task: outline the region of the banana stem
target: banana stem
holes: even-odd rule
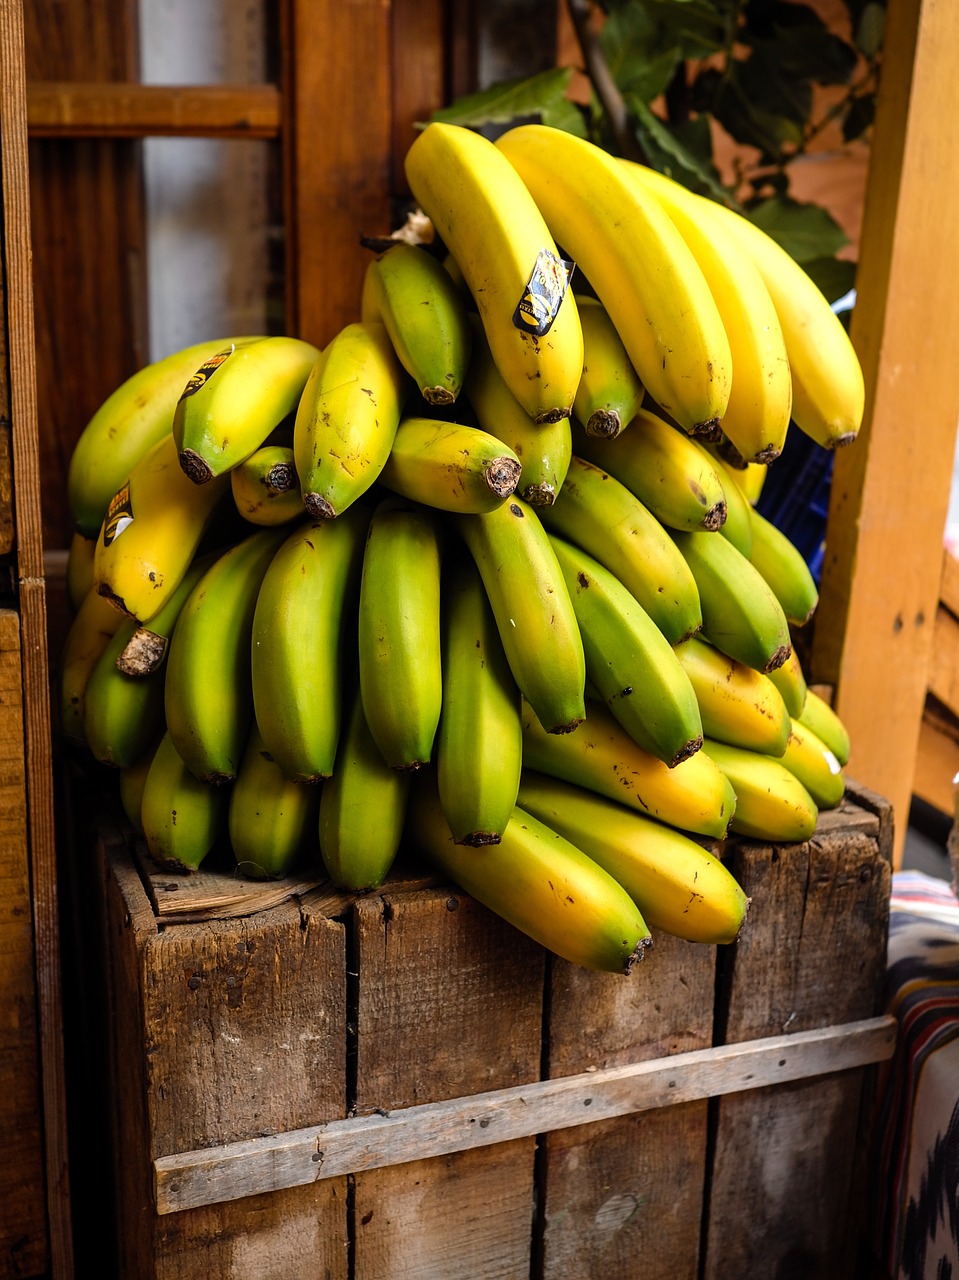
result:
[[[586,72],[607,117],[620,154],[624,158],[642,163],[646,163],[646,157],[638,143],[631,125],[628,111],[603,55],[597,34],[592,25],[590,0],[567,0],[567,7],[574,26],[583,57]]]

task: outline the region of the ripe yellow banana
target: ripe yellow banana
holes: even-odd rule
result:
[[[539,423],[570,415],[583,364],[583,341],[579,312],[569,284],[569,265],[562,260],[537,203],[504,155],[484,136],[461,126],[433,122],[423,129],[406,154],[405,170],[410,190],[459,267],[477,307],[493,358],[505,382],[528,414]]]
[[[781,759],[707,738],[704,742],[702,753],[713,760],[730,782],[735,792],[736,805],[731,827],[732,832],[759,840],[801,842],[809,839],[815,830],[818,814],[817,805],[807,790]]]
[[[794,719],[813,733],[830,749],[842,768],[848,764],[850,755],[850,737],[848,731],[833,707],[813,689],[808,689],[801,709],[798,715],[794,715]]]
[[[443,648],[442,652],[443,698],[436,747],[436,775],[442,809],[455,841],[472,847],[499,842],[515,805],[522,760],[521,698],[510,669],[482,581],[474,565],[466,559],[444,586]]]
[[[411,843],[456,885],[545,948],[576,965],[593,970],[627,974],[650,941],[649,929],[629,894],[599,865],[563,837],[517,806],[499,842],[476,850],[456,843],[443,813],[433,778],[426,776],[412,790],[408,830]]]
[[[492,513],[456,517],[457,525],[479,570],[515,682],[548,734],[565,734],[574,729],[584,716],[585,658],[579,627],[561,569],[547,532],[534,509],[514,496]]]
[[[810,729],[797,720],[793,720],[788,741],[781,761],[804,786],[820,809],[832,809],[839,805],[845,792],[845,780],[840,762],[827,744]]]
[[[703,727],[696,695],[690,679],[663,633],[617,578],[586,552],[555,534],[550,537],[572,601],[583,642],[587,674],[591,685],[612,714],[637,744],[672,768],[694,754],[702,744]]]
[[[372,486],[390,452],[409,384],[384,325],[379,322],[357,322],[346,325],[329,343],[313,367],[301,397],[294,424],[294,455],[305,507],[313,518],[334,518]]]
[[[305,512],[291,446],[266,444],[232,469],[230,474],[232,494],[238,512],[247,522],[260,526],[271,526],[290,523]]]
[[[238,871],[247,878],[258,879],[280,878],[290,873],[297,863],[318,848],[317,827],[319,797],[318,788],[293,782],[284,775],[266,748],[253,721],[235,780],[230,788],[227,816],[227,828]]]
[[[173,594],[147,626],[136,623],[127,632],[128,638],[116,657],[116,666],[119,671],[131,677],[147,677],[159,668],[165,660],[170,638],[182,608],[199,579],[217,558],[218,552],[211,552],[195,558]]]
[[[650,927],[689,941],[707,944],[731,943],[739,937],[750,901],[721,859],[689,836],[589,790],[525,769],[521,779],[518,801],[522,808],[585,852],[627,890]]]
[[[275,335],[244,344],[228,344],[199,368],[183,390],[173,416],[173,434],[179,450],[180,465],[193,482],[202,485],[228,472],[262,445],[278,424],[296,410],[308,376],[320,353],[315,346],[300,339]]]
[[[520,459],[500,439],[479,428],[421,417],[404,417],[400,422],[389,454],[378,478],[382,485],[403,497],[440,510],[459,512],[487,512],[496,508],[513,494],[521,473]]]
[[[89,537],[76,529],[72,534],[67,556],[65,580],[68,607],[74,618],[94,584],[93,572],[96,537]]]
[[[724,226],[712,203],[695,196],[677,182],[646,167],[624,160],[629,175],[660,203],[677,228],[698,263],[717,304],[729,342],[732,362],[732,379],[727,407],[722,417],[722,430],[746,461],[769,462],[781,454],[790,420],[792,401],[792,382],[783,331],[771,296],[755,263]]]
[[[785,662],[779,667],[766,673],[779,691],[792,718],[797,719],[802,715],[808,694],[807,682],[797,651],[793,647]]]
[[[67,739],[80,743],[85,743],[84,725],[86,688],[95,665],[124,620],[124,616],[94,590],[90,590],[67,629],[59,662],[58,685],[58,702],[60,729]]]
[[[112,601],[118,608],[146,624],[158,614],[184,577],[202,539],[223,500],[229,501],[229,477],[218,477],[202,487],[192,483],[179,466],[177,445],[169,431],[137,464],[126,483],[114,494],[100,530],[94,559],[94,579],[97,591]]]
[[[601,702],[589,700],[585,720],[574,733],[557,737],[546,734],[527,703],[522,708],[524,767],[582,786],[679,829],[721,839],[727,833],[735,805],[734,790],[720,769],[701,750],[672,768],[640,748]]]
[[[656,200],[639,189],[622,163],[598,146],[557,128],[532,123],[511,128],[495,144],[512,164],[537,203],[556,241],[573,257],[611,317],[640,379],[656,403],[689,433],[715,433],[728,405],[732,376],[732,356],[720,313],[701,269],[678,230]]]
[[[676,644],[701,629],[702,618],[698,589],[689,567],[665,528],[627,487],[600,467],[575,455],[571,459],[561,502],[540,511],[541,520],[550,533],[556,533],[582,548],[614,574],[650,616],[670,643]]]
[[[573,414],[588,435],[614,439],[629,424],[642,405],[645,389],[630,361],[620,336],[606,310],[598,300],[586,297],[578,299],[584,342],[584,366],[573,407]]]
[[[795,626],[802,626],[811,618],[818,604],[818,589],[809,566],[800,551],[780,529],[756,510],[752,509],[750,515],[752,530],[751,548],[748,557],[770,587],[782,607],[788,621]]]
[[[361,302],[361,321],[381,321],[386,327],[399,360],[416,385],[423,399],[431,405],[449,405],[458,400],[470,359],[472,336],[464,298],[442,263],[426,249],[400,240],[370,262],[365,273]]]
[[[164,728],[164,684],[162,671],[143,677],[128,675],[117,668],[117,661],[137,626],[136,620],[125,617],[91,672],[85,691],[83,731],[92,755],[102,763],[122,768],[135,764]]]
[[[777,756],[783,755],[790,732],[790,718],[781,694],[768,676],[724,654],[701,639],[694,637],[676,646],[675,652],[692,684],[698,701],[704,734],[713,739]]]
[[[397,496],[382,499],[372,515],[364,551],[359,594],[358,627],[359,680],[364,711],[369,729],[386,762],[394,769],[416,769],[430,761],[442,704],[440,579],[441,573],[440,526],[433,510]]]
[[[356,644],[355,611],[363,549],[369,518],[368,506],[360,501],[334,521],[305,522],[292,530],[274,556],[260,586],[253,621],[251,644],[251,683],[256,722],[269,752],[291,781],[315,782],[332,774],[342,718],[341,689],[349,656]]]
[[[752,508],[743,491],[737,483],[732,470],[721,458],[715,457],[711,450],[704,450],[717,470],[723,485],[726,505],[726,517],[719,531],[748,559],[752,549],[752,525],[751,516]]]
[[[151,857],[161,868],[182,871],[196,871],[219,839],[227,834],[229,788],[215,786],[198,780],[179,756],[168,732],[162,737],[153,756],[143,787],[140,812],[142,832]]]

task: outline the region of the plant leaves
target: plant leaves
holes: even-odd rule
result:
[[[862,137],[872,125],[875,117],[876,95],[869,93],[854,98],[843,120],[843,135],[844,141],[849,142]]]
[[[802,264],[806,272],[814,281],[832,305],[843,299],[854,288],[856,277],[856,263],[848,260],[831,257],[821,257]]]
[[[669,83],[682,57],[681,45],[653,21],[641,6],[634,4],[616,8],[604,25],[600,34],[600,46],[611,73],[621,93],[634,95],[648,103],[660,95]]]
[[[886,15],[885,5],[874,0],[867,0],[855,25],[855,41],[862,54],[870,59],[875,59],[881,48],[885,29]]]
[[[805,265],[818,259],[831,257],[849,242],[845,232],[827,210],[815,204],[800,202],[787,196],[775,196],[745,210],[746,216],[775,240],[798,262]]]
[[[566,94],[572,74],[572,67],[550,69],[531,77],[499,83],[485,90],[460,98],[450,106],[434,112],[429,119],[475,128],[497,125],[510,125],[521,119],[534,119],[580,136],[585,136],[586,128],[581,109],[567,99]]]
[[[802,126],[810,110],[811,94],[808,84],[783,81],[766,63],[760,50],[748,58],[731,64],[727,75],[707,80],[703,90],[711,95],[708,107],[717,120],[738,143],[758,148],[767,163],[783,163],[790,149],[798,149],[802,141]]]
[[[805,4],[780,2],[758,5],[754,2],[747,7],[747,23],[740,37],[755,50],[763,50],[765,67],[775,67],[775,74],[782,80],[803,80],[824,85],[848,83],[856,66],[856,51],[827,27],[818,14]]]
[[[679,129],[672,129],[656,116],[646,104],[638,100],[628,99],[627,104],[635,120],[637,138],[651,167],[675,179],[691,189],[708,194],[723,202],[728,202],[729,194],[720,182],[712,162],[712,140],[708,120],[702,116]]]

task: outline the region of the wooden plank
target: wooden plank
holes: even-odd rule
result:
[[[955,791],[954,780],[959,774],[959,740],[953,727],[946,728],[942,721],[934,717],[927,711],[922,720],[919,739],[913,794],[951,818],[955,811]]]
[[[27,121],[30,138],[141,138],[149,136],[275,138],[279,135],[281,118],[279,89],[271,84],[166,86],[115,82],[81,84],[74,82],[31,83],[27,90]]]
[[[927,679],[927,690],[955,715],[959,715],[959,618],[948,609],[941,606],[936,610],[933,643],[930,655]]]
[[[392,0],[392,98],[391,189],[395,195],[409,194],[404,171],[405,155],[417,135],[417,124],[425,123],[433,111],[444,105],[447,85],[446,53],[448,34],[448,0]]]
[[[863,365],[867,390],[866,416],[860,441],[837,455],[832,482],[820,603],[813,639],[811,677],[836,685],[836,708],[848,727],[853,744],[850,765],[856,776],[892,801],[899,816],[894,854],[897,866],[901,859],[913,781],[941,572],[944,524],[948,507],[959,404],[959,364],[954,357],[951,337],[959,328],[959,295],[952,285],[959,271],[959,239],[940,234],[951,222],[959,193],[959,132],[942,128],[942,102],[951,99],[954,79],[952,52],[959,41],[959,7],[930,0],[890,0],[884,39],[884,56],[868,179],[852,336]],[[903,430],[921,412],[922,431],[910,433],[910,449],[903,449]]]
[[[944,550],[943,554],[939,596],[941,604],[954,615],[959,617],[959,560],[948,550]]]

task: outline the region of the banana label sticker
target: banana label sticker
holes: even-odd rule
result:
[[[207,359],[189,379],[181,395],[180,400],[192,395],[199,391],[235,350],[235,344],[231,343],[229,347],[223,349]]]
[[[543,336],[549,331],[557,316],[574,270],[574,264],[559,258],[552,250],[542,249],[538,255],[529,282],[512,318],[515,327],[534,336]]]
[[[132,523],[134,518],[130,497],[129,486],[125,484],[112,498],[108,507],[104,521],[103,543],[105,547],[109,547],[116,538]]]

